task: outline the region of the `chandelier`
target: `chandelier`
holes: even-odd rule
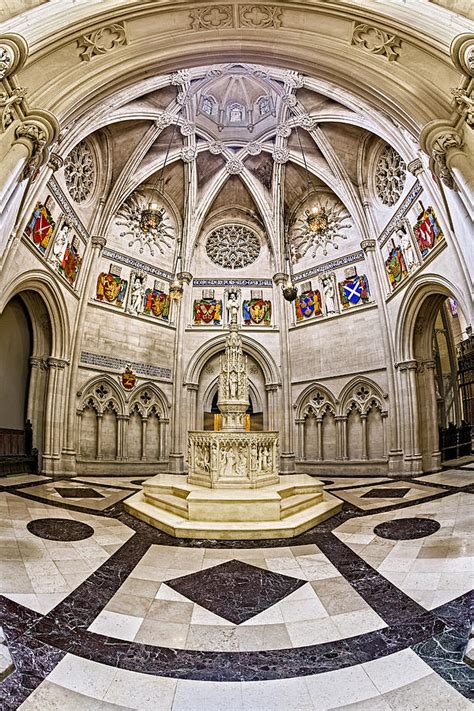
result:
[[[310,231],[317,234],[320,234],[328,228],[329,221],[325,206],[318,205],[309,210],[307,209],[305,210],[306,222]]]

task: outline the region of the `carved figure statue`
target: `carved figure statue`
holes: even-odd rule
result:
[[[237,316],[239,309],[239,305],[240,301],[239,296],[239,290],[235,289],[229,288],[227,292],[227,307],[229,323],[233,324],[237,324]]]
[[[55,264],[58,262],[61,264],[65,253],[68,242],[69,234],[71,230],[70,225],[64,222],[59,231],[53,244],[49,259],[50,263]]]
[[[405,257],[406,265],[410,271],[416,263],[416,258],[412,242],[407,232],[407,230],[400,226],[397,230],[396,234],[400,241],[400,244]]]
[[[229,374],[229,396],[233,399],[238,397],[238,375],[236,371],[232,370]]]
[[[132,285],[129,305],[128,308],[128,312],[134,315],[138,315],[140,312],[144,297],[144,278],[140,274],[136,274]]]
[[[325,311],[326,315],[332,313],[336,313],[335,292],[335,288],[334,281],[330,275],[325,275],[322,279],[323,292],[324,296]]]

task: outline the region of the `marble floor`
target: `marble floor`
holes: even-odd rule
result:
[[[0,479],[0,622],[4,649],[12,663],[0,675],[0,708],[34,711],[116,709],[211,711],[287,711],[337,709],[393,711],[470,709],[474,695],[474,670],[463,661],[472,619],[474,567],[472,516],[473,470],[463,462],[463,466],[407,480],[327,477],[324,487],[344,502],[341,513],[294,539],[238,542],[176,540],[125,513],[122,502],[140,487],[139,477],[85,477],[54,482],[46,477],[17,476]]]

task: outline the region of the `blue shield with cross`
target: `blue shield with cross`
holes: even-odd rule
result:
[[[362,294],[362,287],[360,281],[360,277],[356,276],[353,280],[344,282],[344,294],[349,302],[353,304],[357,304],[361,298]]]

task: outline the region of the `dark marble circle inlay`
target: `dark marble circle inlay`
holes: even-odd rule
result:
[[[76,541],[85,539],[91,537],[94,533],[94,529],[90,526],[81,522],[68,519],[58,518],[48,518],[46,519],[37,519],[32,521],[27,524],[27,529],[33,534],[43,539],[59,541]]]
[[[403,519],[397,519],[385,522],[378,525],[373,529],[375,534],[382,538],[394,540],[411,540],[425,537],[433,534],[440,529],[440,523],[432,519],[412,518],[405,518]]]

